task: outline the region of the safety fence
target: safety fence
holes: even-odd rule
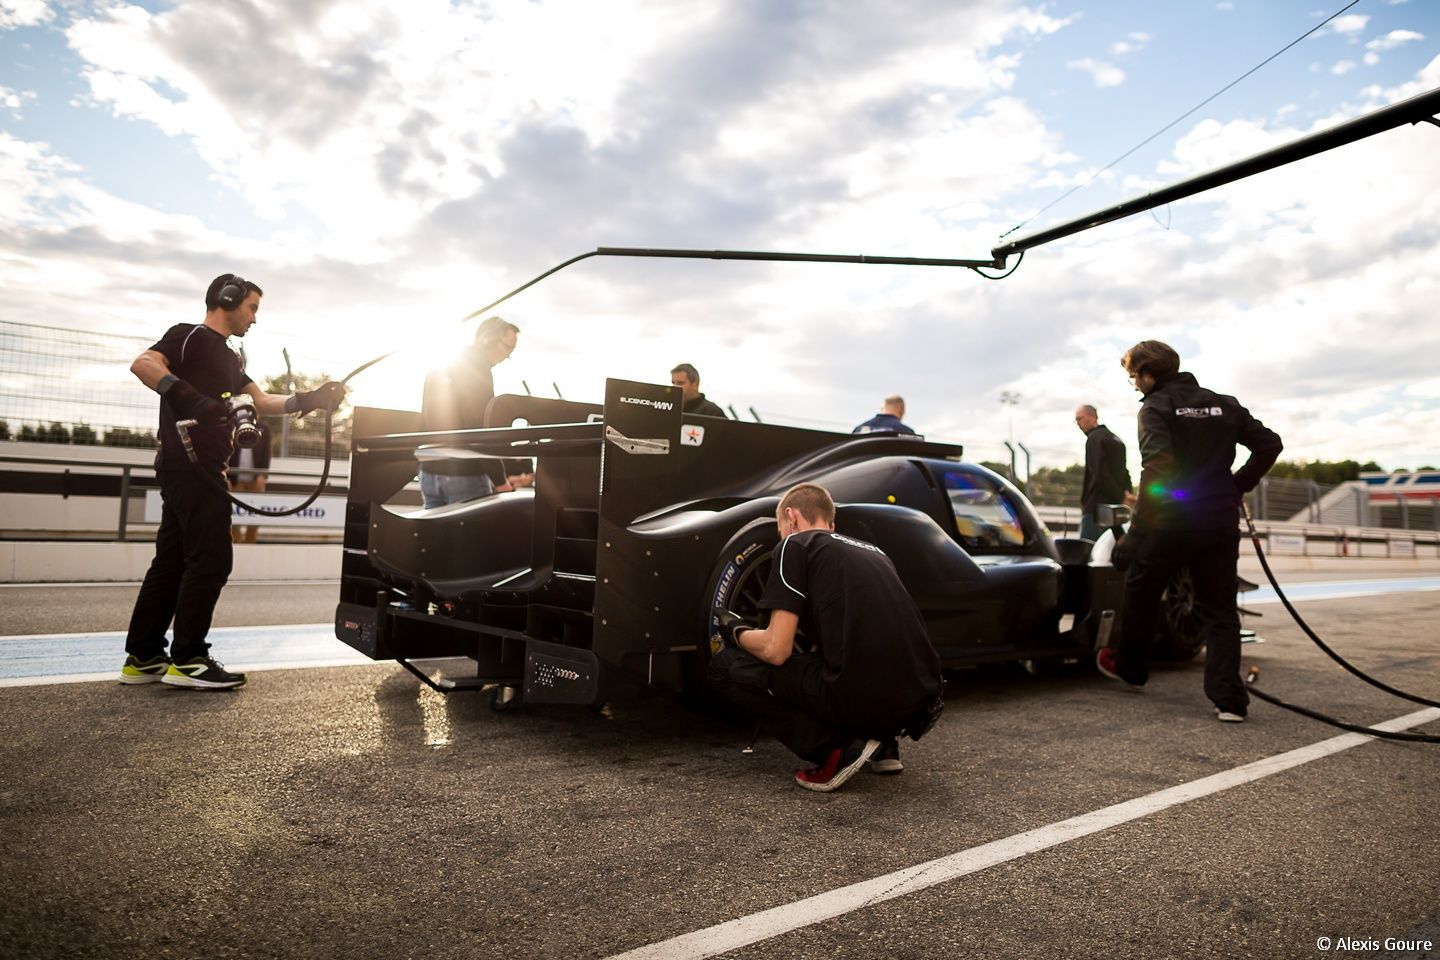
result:
[[[160,520],[159,484],[147,453],[117,450],[113,459],[0,453],[0,540],[130,541],[153,540]],[[288,517],[259,516],[232,505],[233,524],[257,528],[258,540],[269,542],[339,542],[343,528],[344,502],[348,487],[347,464],[334,464],[325,491],[307,509]],[[234,490],[238,498],[264,509],[286,509],[299,505],[316,489],[322,464],[291,458],[255,472],[266,477],[265,491]],[[403,491],[396,502],[420,504],[418,491]],[[16,444],[17,448],[34,452],[36,446]]]
[[[71,443],[123,447],[154,447],[158,397],[136,388],[135,376],[128,370],[131,360],[154,341],[138,337],[80,331],[0,321],[0,439],[65,444]]]

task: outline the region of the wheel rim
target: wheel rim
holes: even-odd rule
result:
[[[753,557],[737,578],[732,596],[730,608],[737,615],[753,620],[757,619],[760,613],[760,602],[774,562],[774,550],[772,549],[762,555]]]
[[[1182,568],[1176,575],[1165,591],[1165,619],[1171,635],[1177,640],[1186,645],[1198,648],[1200,642],[1199,619],[1196,612],[1194,583],[1188,568]]]

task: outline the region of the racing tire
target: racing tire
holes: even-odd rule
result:
[[[773,555],[779,539],[774,520],[756,520],[740,530],[719,553],[703,594],[704,608],[696,611],[697,651],[685,673],[685,689],[677,698],[682,705],[698,713],[738,718],[742,715],[727,701],[710,689],[706,679],[711,657],[722,648],[716,618],[719,612],[727,609],[754,621],[765,621],[758,605],[773,563]]]
[[[705,639],[701,646],[702,660],[708,667],[709,659],[722,648],[716,619],[719,613],[728,610],[750,621],[763,624],[765,617],[760,608],[759,603],[773,566],[775,550],[779,542],[778,531],[773,519],[755,522],[742,529],[726,546],[720,554],[703,595],[707,600],[704,616]]]

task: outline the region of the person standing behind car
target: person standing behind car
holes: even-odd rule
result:
[[[127,657],[118,679],[129,684],[156,682],[211,691],[244,685],[246,675],[229,672],[210,655],[207,637],[215,605],[232,569],[231,505],[226,495],[226,469],[234,441],[225,396],[245,392],[253,399],[257,416],[336,409],[345,397],[345,386],[333,380],[312,391],[289,396],[267,394],[247,376],[240,358],[227,345],[228,336],[243,337],[257,321],[262,292],[258,285],[233,274],[223,274],[212,281],[205,294],[206,315],[202,324],[177,324],[133,362],[130,369],[143,384],[161,395],[156,471],[162,499],[162,517],[156,537],[156,552],[137,596],[126,638]],[[196,421],[188,432],[194,454],[193,464],[182,442],[176,423],[186,420]],[[173,637],[167,657],[165,635],[173,620]]]
[[[853,434],[889,433],[906,434],[917,434],[914,430],[902,422],[905,415],[905,403],[901,395],[890,395],[884,399],[881,412],[852,429]]]
[[[1095,541],[1102,531],[1096,519],[1096,507],[1100,504],[1119,504],[1133,488],[1126,461],[1125,444],[1104,425],[1098,422],[1098,413],[1094,406],[1086,404],[1076,408],[1074,421],[1086,436],[1084,473],[1081,496],[1082,512],[1079,531],[1079,538]]]
[[[816,484],[799,484],[786,492],[776,509],[776,521],[781,540],[759,607],[771,612],[766,628],[752,628],[728,613],[721,620],[722,639],[731,644],[712,657],[707,679],[716,690],[755,718],[795,754],[816,765],[794,774],[799,786],[824,793],[839,788],[871,757],[874,772],[900,773],[898,734],[920,730],[925,719],[937,716],[943,688],[940,663],[920,613],[888,558],[877,546],[834,533],[835,506],[829,492]],[[800,631],[816,646],[813,653],[797,652],[794,639]]]
[[[519,327],[497,316],[490,316],[480,323],[471,346],[449,366],[432,372],[425,380],[421,414],[421,430],[427,432],[484,428],[486,409],[495,395],[493,368],[511,355],[517,346]],[[510,491],[503,462],[497,459],[488,461],[482,472],[476,473],[474,463],[437,459],[422,460],[419,472],[424,508],[430,508],[487,497],[498,491]]]
[[[1112,553],[1112,564],[1125,572],[1125,599],[1118,647],[1097,650],[1097,666],[1103,674],[1136,687],[1147,682],[1156,615],[1162,594],[1180,566],[1189,568],[1194,588],[1194,602],[1206,646],[1204,690],[1221,722],[1243,722],[1250,698],[1240,675],[1240,625],[1235,599],[1239,535],[1238,512],[1242,496],[1256,486],[1284,449],[1280,437],[1252,416],[1235,398],[1202,388],[1193,375],[1179,371],[1179,354],[1160,341],[1141,341],[1124,354],[1121,362],[1143,399],[1139,417],[1140,485],[1131,525]],[[1237,443],[1252,451],[1245,464],[1232,475]]]
[[[717,404],[707,398],[700,390],[700,376],[697,369],[689,363],[681,363],[671,370],[671,385],[682,388],[682,413],[725,418],[727,413]]]

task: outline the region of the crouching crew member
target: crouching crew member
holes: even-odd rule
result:
[[[215,690],[243,685],[246,676],[230,672],[209,655],[208,633],[215,605],[232,569],[231,504],[224,492],[233,439],[225,395],[248,393],[259,416],[337,408],[345,395],[344,385],[331,381],[314,390],[290,396],[267,394],[246,375],[240,358],[227,345],[228,336],[243,337],[256,322],[262,293],[260,286],[232,274],[220,275],[205,292],[206,315],[202,324],[178,324],[134,360],[130,369],[145,385],[161,395],[156,471],[163,503],[155,555],[139,591],[127,633],[125,662],[119,678],[122,683],[162,682],[176,686]],[[188,432],[197,462],[191,463],[177,430],[177,421],[196,420]],[[167,656],[166,633],[173,621],[173,639]]]
[[[835,506],[828,492],[818,485],[800,484],[784,494],[776,513],[781,542],[759,607],[770,611],[769,624],[761,630],[739,622],[731,615],[721,618],[721,637],[731,643],[712,659],[708,680],[720,693],[757,719],[790,750],[816,766],[796,772],[795,779],[805,789],[827,792],[842,786],[867,760],[875,772],[898,773],[901,769],[897,738],[904,731],[918,737],[939,713],[943,688],[940,660],[929,639],[921,614],[900,580],[891,561],[878,547],[834,533]],[[797,631],[814,644],[814,653],[795,650]]]
[[[1192,374],[1179,372],[1180,358],[1173,348],[1158,341],[1142,341],[1126,352],[1121,361],[1142,398],[1138,429],[1142,473],[1131,527],[1115,548],[1111,562],[1126,573],[1123,618],[1118,647],[1096,652],[1100,672],[1136,687],[1147,682],[1156,615],[1161,596],[1179,568],[1188,567],[1193,582],[1195,610],[1206,645],[1204,689],[1221,721],[1240,722],[1245,719],[1250,698],[1240,675],[1240,622],[1235,600],[1239,534],[1238,511],[1242,496],[1254,488],[1282,451],[1281,438],[1255,418],[1234,398],[1202,388]],[[1232,475],[1237,443],[1252,451],[1246,463]]]

